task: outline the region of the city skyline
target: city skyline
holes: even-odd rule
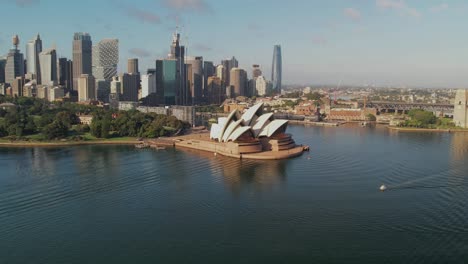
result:
[[[59,3],[49,0],[3,1],[0,5],[11,11],[4,15],[6,20],[12,20],[16,14],[28,12],[23,23],[7,28],[0,33],[0,52],[2,56],[11,48],[11,36],[18,34],[23,41],[19,49],[25,54],[25,43],[39,33],[46,47],[57,46],[57,56],[71,58],[71,39],[74,32],[89,32],[93,39],[117,38],[121,41],[119,71],[124,71],[126,58],[139,57],[142,69],[150,68],[156,59],[165,58],[169,51],[166,44],[178,23],[183,36],[182,44],[187,47],[187,56],[203,56],[205,60],[217,62],[234,56],[239,60],[241,68],[249,70],[251,64],[260,64],[265,76],[271,76],[271,46],[282,45],[284,59],[283,64],[283,84],[344,84],[363,85],[367,84],[405,86],[450,87],[467,87],[468,83],[463,74],[468,70],[468,60],[459,59],[465,52],[463,30],[464,13],[468,12],[468,4],[458,0],[448,2],[432,0],[426,1],[382,0],[354,1],[297,1],[288,4],[287,11],[280,2],[256,3],[241,0],[238,4],[205,0],[171,0],[104,1],[96,3],[89,1]],[[287,19],[272,20],[271,13],[279,13]],[[239,8],[248,4],[249,8],[240,12]],[[86,20],[81,16],[82,12],[87,12]],[[248,46],[243,42],[249,38]]]

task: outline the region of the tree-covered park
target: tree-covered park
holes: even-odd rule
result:
[[[14,104],[0,108],[0,137],[9,140],[32,140],[36,141],[69,140],[77,141],[98,138],[136,137],[149,138],[154,138],[162,136],[169,136],[182,131],[190,125],[179,120],[173,116],[159,115],[152,113],[142,113],[136,110],[126,111],[110,110],[95,106],[64,102],[50,102],[40,99],[28,97],[10,97],[0,96],[0,104],[7,103]],[[90,125],[80,124],[79,115],[94,116]]]

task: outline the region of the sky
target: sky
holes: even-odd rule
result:
[[[274,44],[282,45],[283,61],[283,83],[290,84],[366,85],[420,87],[445,87],[468,88],[468,35],[465,28],[468,23],[468,0],[256,0],[238,0],[234,1],[216,0],[33,0],[0,0],[0,8],[3,12],[0,33],[0,54],[6,54],[11,47],[11,36],[18,34],[21,42],[20,48],[24,54],[26,41],[40,33],[44,48],[56,46],[59,56],[71,58],[73,32],[89,32],[94,43],[105,38],[119,38],[120,58],[119,71],[125,71],[127,58],[136,57],[140,59],[140,72],[155,66],[155,59],[166,57],[176,25],[180,25],[183,45],[187,46],[189,56],[203,56],[205,60],[214,61],[216,65],[223,59],[234,56],[239,60],[240,66],[250,73],[252,64],[260,64],[265,76],[270,77]]]

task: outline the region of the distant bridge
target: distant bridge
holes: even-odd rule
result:
[[[394,102],[388,101],[371,101],[366,103],[366,108],[376,108],[378,112],[385,112],[406,113],[413,109],[420,109],[428,111],[439,114],[442,113],[449,116],[453,115],[454,109],[454,104],[439,104],[417,103]],[[360,100],[359,104],[360,108],[364,106],[364,102]]]

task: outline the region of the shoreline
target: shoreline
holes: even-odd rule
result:
[[[439,129],[421,128],[401,127],[390,126],[386,127],[391,130],[403,132],[427,132],[446,133],[468,133],[468,129]]]
[[[92,141],[72,142],[71,141],[65,142],[33,142],[29,141],[5,142],[0,142],[0,148],[12,148],[16,147],[21,148],[48,147],[63,147],[74,146],[97,145],[132,145],[137,144],[142,141],[133,140],[135,141],[130,140],[114,141],[101,140]]]

